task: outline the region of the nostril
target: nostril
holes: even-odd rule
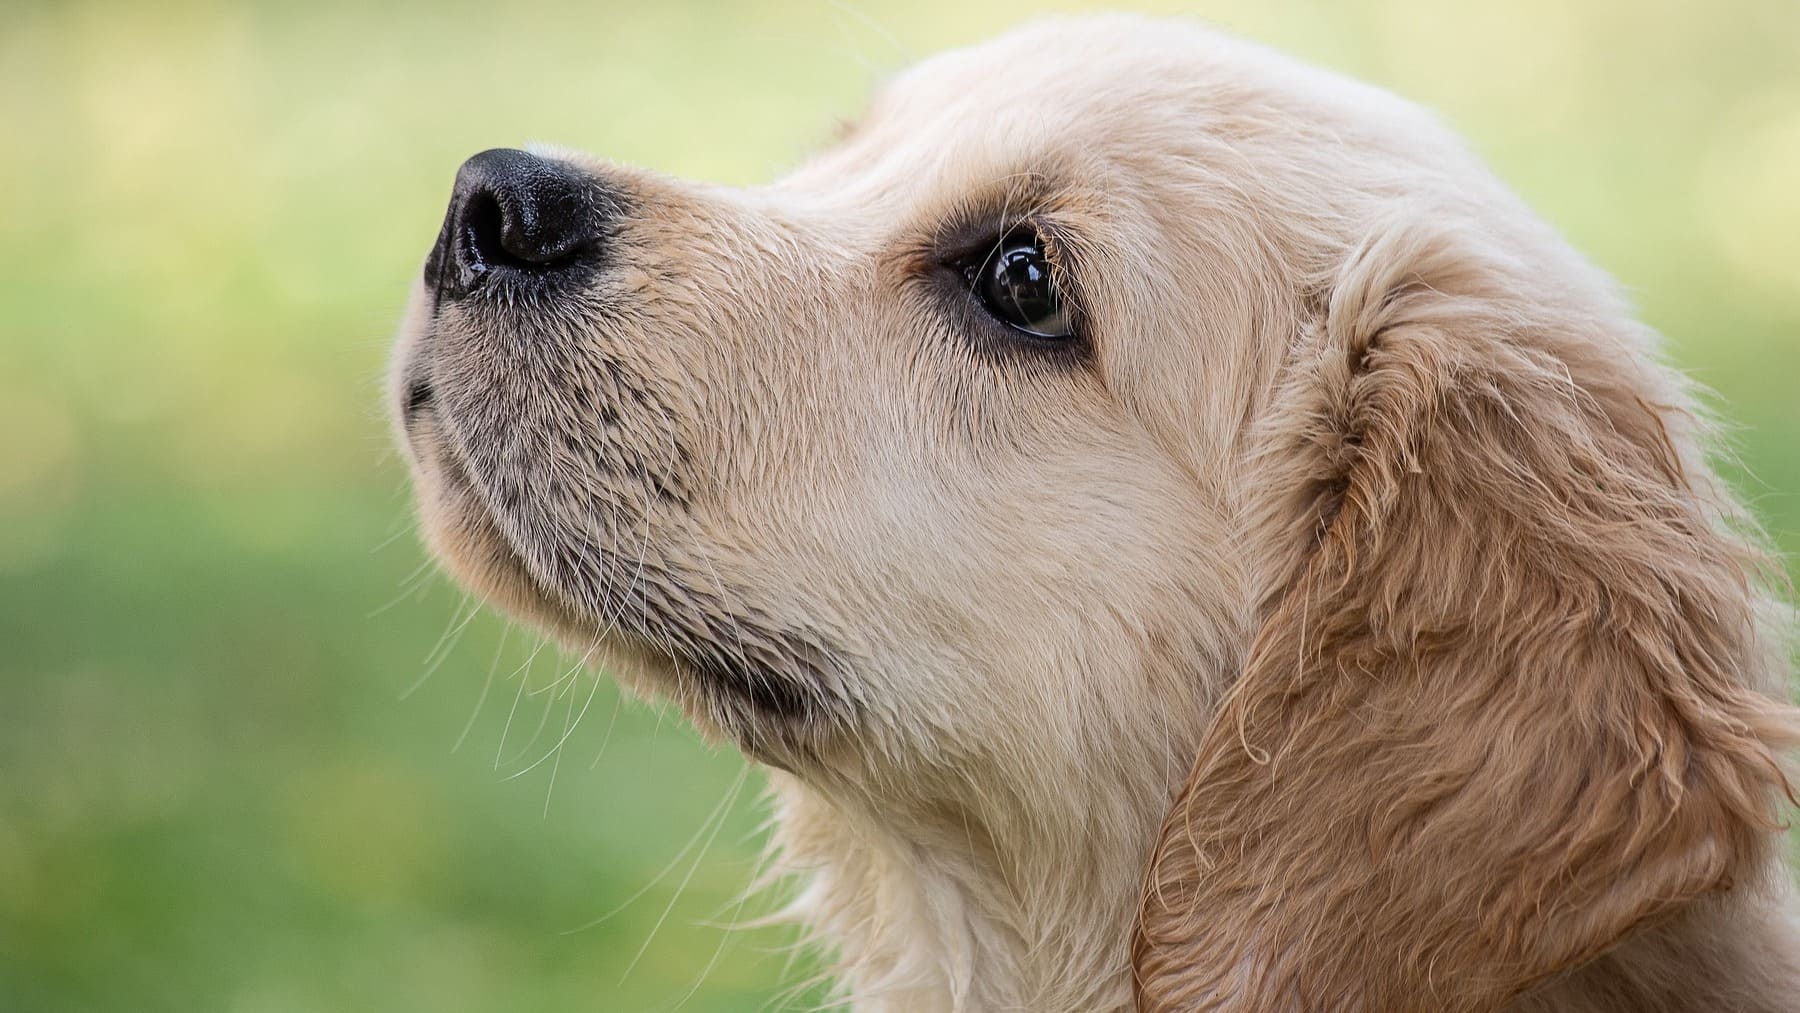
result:
[[[479,186],[469,192],[462,203],[458,241],[461,261],[467,271],[479,275],[496,268],[554,268],[580,253],[591,239],[591,231],[582,224],[582,204],[577,194],[545,185],[539,180],[513,178]]]
[[[444,229],[428,263],[431,282],[440,295],[459,299],[497,274],[516,274],[519,281],[543,284],[553,277],[569,276],[580,265],[593,263],[603,244],[608,222],[617,214],[615,197],[598,179],[572,165],[510,149],[493,149],[470,158],[459,170]]]
[[[477,274],[484,273],[495,266],[506,266],[514,262],[504,245],[505,215],[493,191],[483,188],[471,194],[464,206],[458,240],[463,263],[467,269]]]

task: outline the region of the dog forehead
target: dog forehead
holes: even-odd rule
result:
[[[889,87],[943,103],[963,94],[979,105],[986,94],[1026,101],[1037,95],[1059,102],[1079,102],[1087,95],[1102,95],[1111,90],[1154,90],[1169,82],[1168,68],[1180,66],[1194,72],[1229,57],[1230,51],[1245,45],[1196,21],[1116,13],[1041,18],[977,44],[938,53],[897,75]]]
[[[1341,122],[1348,82],[1190,20],[1107,14],[1043,19],[987,42],[939,54],[900,73],[877,92],[866,111],[835,146],[811,159],[767,189],[812,205],[828,206],[848,221],[867,214],[892,220],[897,214],[967,197],[1032,175],[1072,177],[1096,184],[1130,184],[1160,177],[1158,156],[1188,157],[1198,136],[1264,129],[1274,122]],[[1380,102],[1372,89],[1364,89],[1354,106]]]
[[[1148,20],[1125,17],[1050,19],[976,45],[941,53],[909,67],[879,88],[864,112],[834,147],[820,154],[775,185],[784,191],[857,191],[852,199],[861,203],[885,193],[930,191],[1033,169],[1057,155],[1103,146],[1109,125],[1123,126],[1135,103],[1121,100],[1125,93],[1172,89],[1170,74],[1141,74],[1144,46],[1157,44]],[[1111,40],[1098,51],[1087,51],[1082,43],[1100,34]],[[1134,70],[1131,52],[1140,57]]]

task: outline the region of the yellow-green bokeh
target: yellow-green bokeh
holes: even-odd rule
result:
[[[789,167],[899,65],[1066,4],[609,2],[0,3],[0,1009],[30,1011],[626,1010],[799,1008],[819,997],[780,931],[723,932],[753,871],[761,816],[737,758],[583,672],[487,615],[468,617],[463,596],[421,565],[379,401],[386,343],[461,158],[481,148],[548,140],[685,175],[749,184]],[[1173,6],[1433,104],[1551,221],[1626,283],[1681,365],[1716,392],[1743,461],[1727,468],[1787,550],[1800,549],[1800,11],[1792,0],[1445,3],[1434,0],[1233,0]]]

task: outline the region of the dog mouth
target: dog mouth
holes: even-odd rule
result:
[[[403,429],[410,433],[414,429],[417,417],[432,407],[435,393],[430,381],[422,378],[414,378],[404,384],[400,407],[400,417]]]
[[[618,267],[636,254],[625,222],[635,200],[621,185],[559,160],[498,148],[465,162],[414,300],[390,404],[417,476],[428,539],[454,575],[503,609],[551,631],[577,651],[595,649],[680,705],[699,724],[721,731],[758,759],[777,760],[822,741],[854,718],[843,637],[824,633],[760,578],[771,562],[751,556],[717,502],[707,500],[708,458],[693,430],[708,428],[699,399],[673,365],[633,351],[651,317],[618,282]]]
[[[530,564],[529,548],[516,543],[507,516],[498,509],[433,382],[420,376],[404,382],[397,405],[402,439],[419,476],[420,496],[430,501],[426,526],[453,529],[454,536],[433,539],[433,550],[448,563],[470,564],[451,567],[458,577],[530,619],[542,621],[570,639],[591,635],[577,618],[580,607],[544,580]],[[500,594],[490,585],[498,579],[527,594]]]
[[[471,435],[460,430],[454,404],[440,384],[420,373],[402,381],[396,401],[401,430],[435,518],[432,545],[457,577],[503,609],[550,630],[584,653],[603,647],[602,657],[645,675],[647,687],[670,695],[699,723],[732,738],[749,756],[785,768],[818,754],[822,743],[851,720],[847,657],[832,638],[786,624],[745,603],[711,574],[702,579],[692,566],[673,561],[654,535],[640,539],[636,553],[598,548],[599,532],[562,528],[498,486],[466,444]],[[561,538],[580,545],[574,553],[554,544]]]

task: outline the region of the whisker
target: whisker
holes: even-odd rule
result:
[[[573,724],[566,723],[564,731],[561,736],[545,755],[525,768],[507,776],[502,780],[513,780],[526,774],[553,756],[560,757],[561,750],[588,709],[596,693],[602,676],[595,672],[593,686],[579,714],[575,716]],[[577,663],[573,671],[580,671],[585,664],[588,656],[597,646],[597,642]],[[571,693],[569,697],[569,710],[574,711],[575,696]]]
[[[563,752],[563,745],[575,725],[579,724],[579,718],[571,720],[570,716],[574,709],[574,698],[572,693],[569,698],[569,714],[565,714],[565,726],[563,736],[552,750],[555,757],[548,780],[541,818],[547,821],[550,804]],[[596,686],[599,679],[596,675]]]
[[[530,668],[535,659],[549,641],[543,640],[531,653],[526,660],[509,678],[523,674],[513,702],[502,730],[494,762],[494,770],[500,770],[505,743],[519,703],[529,682]]]
[[[417,528],[417,520],[409,513],[403,513],[399,521],[395,523],[394,530],[367,551],[371,556],[379,553],[407,534],[414,532]]]
[[[410,597],[415,596],[435,571],[435,561],[428,556],[405,577],[401,579],[402,591],[392,599],[367,614],[364,619],[373,619],[382,615]]]
[[[597,769],[599,762],[604,756],[616,726],[617,721],[624,699],[624,694],[615,687],[614,694],[614,706],[598,750],[594,759],[590,765],[589,770]]]
[[[500,659],[504,651],[512,627],[510,624],[503,627],[493,656],[475,705],[461,732],[450,750],[451,754],[458,752],[470,733],[482,711],[491,689]]]
[[[640,947],[621,976],[620,983],[624,983],[641,960],[699,868],[718,833],[726,821],[723,814],[736,799],[747,778],[748,766],[740,768],[728,794],[726,805],[686,873]]]
[[[540,713],[539,721],[533,730],[531,737],[511,756],[505,762],[506,766],[518,762],[541,738],[548,723],[548,717],[555,704],[554,697],[546,699]]]
[[[720,939],[711,956],[692,985],[672,1009],[677,1011],[683,1008],[703,986],[710,975],[720,962],[726,950],[738,936],[738,933],[719,925]],[[747,893],[740,893],[732,914],[733,921],[741,914],[748,897]]]
[[[620,914],[644,896],[673,871],[696,845],[715,821],[721,821],[736,797],[746,774],[740,772],[739,778],[729,787],[690,838],[660,871],[630,896],[610,910],[590,921],[571,929],[563,931],[560,935],[571,935],[595,928]]]
[[[468,615],[458,621],[440,637],[439,643],[426,657],[427,666],[420,676],[399,695],[398,700],[406,700],[425,684],[451,654],[469,624],[481,612],[483,602],[476,601],[470,608]]]
[[[830,5],[840,12],[848,15],[876,34],[893,49],[895,55],[902,63],[910,63],[915,59],[917,54],[903,45],[889,29],[860,7],[843,0],[829,0]]]

